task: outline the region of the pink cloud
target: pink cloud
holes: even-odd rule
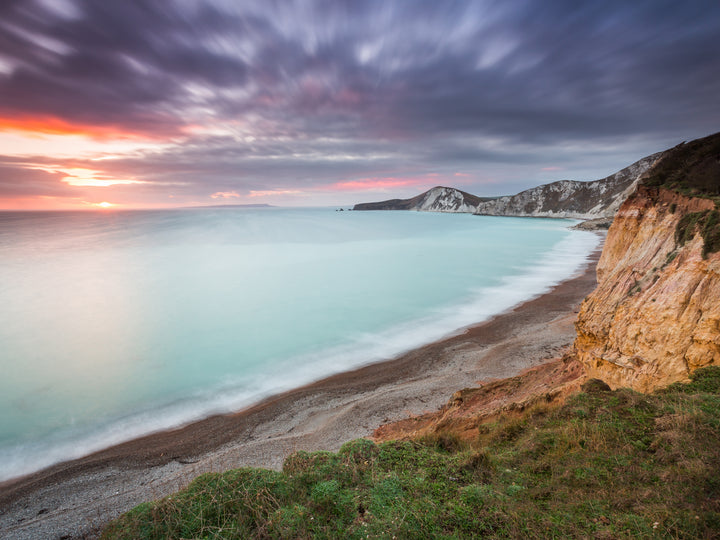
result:
[[[248,197],[260,197],[282,195],[290,195],[299,194],[302,192],[298,190],[250,190]]]
[[[331,185],[329,189],[341,191],[354,191],[363,190],[382,189],[411,186],[419,186],[433,184],[432,180],[425,178],[407,178],[386,177],[382,178],[370,178],[355,180],[338,182]]]
[[[232,198],[240,198],[240,196],[237,192],[233,191],[229,191],[231,192],[217,192],[211,195],[212,198],[215,199],[221,198],[225,199]]]
[[[347,88],[343,88],[336,96],[336,100],[339,104],[352,106],[361,104],[363,101],[363,95],[356,91]]]

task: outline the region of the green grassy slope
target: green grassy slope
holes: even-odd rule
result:
[[[364,439],[349,442],[338,452],[295,453],[287,459],[282,472],[245,468],[218,474],[203,474],[182,491],[161,500],[140,505],[108,526],[102,538],[389,538],[712,538],[720,536],[720,367],[697,370],[690,384],[676,385],[650,396],[623,389],[611,391],[588,387],[561,407],[540,406],[479,428],[477,438],[470,446],[448,435],[429,440],[375,444]]]
[[[711,198],[720,203],[720,132],[709,136],[679,145],[665,152],[661,160],[652,170],[648,178],[643,181],[646,186],[653,187],[662,187],[680,192],[684,195]]]

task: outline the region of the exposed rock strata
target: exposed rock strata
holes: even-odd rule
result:
[[[475,213],[479,215],[568,218],[583,219],[611,218],[623,202],[634,190],[641,175],[649,169],[663,153],[657,153],[640,160],[614,174],[603,179],[587,182],[564,180],[535,187],[512,196],[504,196],[479,204]]]
[[[588,182],[565,180],[539,186],[511,196],[483,198],[452,188],[439,186],[410,199],[393,199],[379,202],[363,203],[354,206],[353,210],[407,210],[441,212],[472,213],[480,215],[530,217],[542,217],[611,220],[615,213],[622,203],[634,190],[640,177],[661,157],[663,153],[657,153],[644,158],[614,174],[603,179]]]
[[[373,438],[377,442],[398,439],[415,439],[425,436],[450,433],[464,440],[475,440],[481,425],[502,416],[506,416],[539,404],[561,404],[567,396],[579,390],[581,384],[585,379],[581,365],[569,355],[561,359],[556,359],[524,371],[518,376],[484,383],[474,388],[468,388],[455,392],[447,404],[439,410],[381,426],[374,431]]]
[[[712,253],[705,260],[702,255],[703,239],[698,228],[691,241],[682,246],[676,245],[675,236],[676,226],[684,214],[715,208],[713,201],[703,198],[686,197],[670,190],[641,186],[619,209],[611,227],[597,268],[598,286],[583,302],[576,326],[578,336],[575,343],[576,352],[588,375],[604,380],[613,387],[626,386],[645,392],[687,379],[690,372],[702,366],[720,363],[720,253]]]
[[[406,210],[455,213],[473,213],[479,204],[490,199],[480,197],[452,188],[438,186],[410,199],[394,199],[380,202],[356,204],[352,210]]]

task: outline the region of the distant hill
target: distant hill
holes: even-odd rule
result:
[[[438,186],[410,199],[394,199],[378,202],[356,204],[352,210],[406,210],[440,212],[461,213],[473,213],[480,203],[491,200],[491,198],[482,198],[453,188]]]
[[[394,199],[378,202],[356,204],[353,210],[407,210],[441,212],[472,213],[478,215],[570,218],[591,220],[604,219],[610,221],[619,207],[635,189],[639,180],[665,153],[659,152],[646,157],[614,174],[600,180],[590,181],[563,180],[538,186],[513,195],[497,197],[480,197],[452,188],[439,186],[410,199]]]
[[[611,218],[620,206],[634,190],[639,179],[664,153],[660,152],[646,157],[614,174],[603,179],[588,182],[564,180],[542,185],[511,196],[504,196],[479,204],[475,213],[479,215],[533,217],[546,217],[588,219]]]
[[[198,206],[192,208],[271,208],[275,206],[263,203],[256,203],[254,204],[226,204],[208,205]]]

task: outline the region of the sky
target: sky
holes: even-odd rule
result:
[[[136,208],[259,203],[283,206],[351,205],[358,202],[413,196],[436,185],[452,186],[482,196],[510,194],[559,179],[591,180],[608,176],[644,156],[720,130],[720,3],[715,0],[526,1],[438,0],[2,0],[0,7],[0,209]]]

